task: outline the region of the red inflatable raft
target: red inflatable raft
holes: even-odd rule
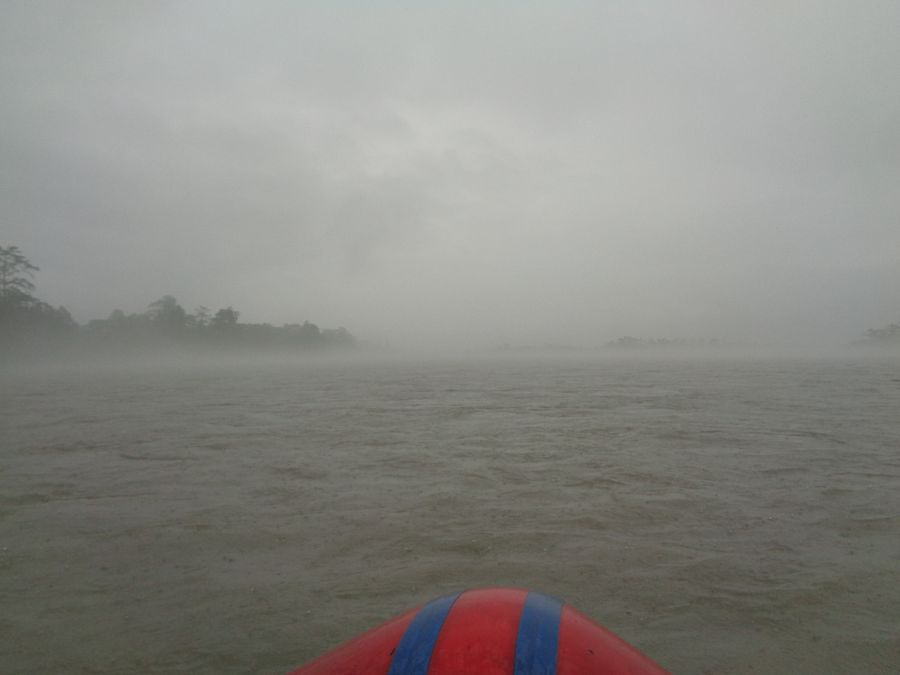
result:
[[[667,672],[632,646],[558,599],[537,593],[516,589],[496,588],[470,591],[440,598],[400,616],[358,637],[294,671],[290,675],[646,675],[663,675]]]

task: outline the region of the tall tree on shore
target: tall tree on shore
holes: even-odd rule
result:
[[[35,287],[31,280],[35,272],[39,271],[38,267],[32,264],[21,252],[17,245],[7,247],[0,247],[0,299],[17,302],[34,300],[31,294]]]
[[[16,345],[31,345],[69,335],[77,330],[77,325],[64,307],[55,308],[33,296],[35,286],[31,279],[39,268],[28,260],[17,246],[0,247],[0,345],[4,348]]]

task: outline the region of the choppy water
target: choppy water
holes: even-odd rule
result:
[[[0,399],[0,671],[12,673],[281,673],[406,608],[446,592],[495,583],[528,587],[560,596],[634,643],[676,673],[900,673],[900,362],[863,360],[650,361],[509,361],[135,369],[3,377]]]

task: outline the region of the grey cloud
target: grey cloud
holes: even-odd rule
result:
[[[837,341],[896,318],[900,203],[900,96],[895,84],[900,55],[891,28],[900,18],[896,3],[692,3],[361,5],[322,3],[20,3],[4,3],[0,25],[0,203],[4,240],[17,244],[42,266],[38,291],[85,320],[119,306],[132,311],[167,292],[187,304],[234,304],[250,319],[279,322],[306,318],[350,327],[363,336],[413,342],[469,343],[567,341],[593,345],[623,333],[771,339],[832,335]]]

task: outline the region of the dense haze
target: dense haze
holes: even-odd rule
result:
[[[841,343],[900,316],[900,95],[898,91],[900,4],[895,2],[465,3],[52,3],[29,0],[0,6],[0,244],[18,245],[41,270],[36,293],[49,303],[66,306],[80,323],[113,310],[139,311],[164,294],[174,294],[185,307],[233,305],[247,321],[314,321],[350,328],[357,337],[400,345],[483,346],[553,342],[593,346],[622,335],[712,338],[756,342]]]

